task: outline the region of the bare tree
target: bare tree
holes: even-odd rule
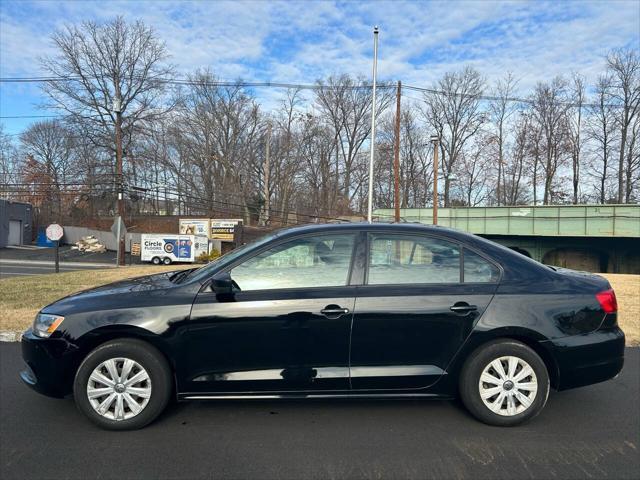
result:
[[[0,185],[5,195],[13,191],[18,177],[17,158],[17,150],[12,139],[12,137],[4,132],[4,126],[0,123]]]
[[[586,134],[592,145],[592,168],[590,174],[597,180],[597,197],[599,203],[605,204],[607,200],[607,181],[610,175],[610,165],[612,158],[615,138],[617,134],[617,125],[615,108],[611,103],[611,77],[605,74],[600,76],[596,84],[594,103],[591,107],[586,126]]]
[[[372,90],[366,83],[364,79],[355,80],[348,76],[344,75],[339,77],[331,77],[325,82],[319,81],[316,96],[316,104],[322,113],[327,119],[334,130],[336,149],[335,148],[336,163],[340,165],[343,181],[341,186],[336,185],[348,206],[359,192],[366,179],[361,176],[354,183],[354,175],[362,147],[369,138],[371,130]],[[377,100],[378,104],[376,111],[377,116],[383,115],[392,98],[392,90],[381,88]]]
[[[633,129],[636,120],[636,116],[640,115],[640,57],[637,50],[617,50],[607,55],[607,64],[612,80],[611,97],[618,105],[620,109],[618,120],[620,127],[620,133],[618,167],[618,191],[617,200],[619,204],[629,200],[630,189],[625,190],[625,165],[630,166],[633,162],[633,147],[629,150],[629,144],[633,145],[636,141],[633,134],[638,134]],[[628,190],[629,194],[625,194]]]
[[[509,72],[504,78],[497,81],[494,88],[493,94],[494,98],[490,102],[489,109],[492,120],[496,130],[495,137],[495,142],[497,145],[497,159],[498,167],[496,183],[496,200],[498,206],[506,202],[505,184],[506,180],[504,176],[505,150],[506,124],[513,113],[517,110],[518,106],[512,99],[517,83],[513,75]]]
[[[401,196],[403,208],[421,208],[427,204],[431,196],[433,180],[432,163],[430,158],[429,135],[417,122],[415,109],[409,104],[402,113],[401,120],[400,159]]]
[[[529,153],[530,131],[531,119],[527,112],[520,114],[514,126],[514,142],[511,153],[508,157],[509,161],[505,164],[504,173],[504,193],[506,205],[518,205],[526,202],[527,196],[523,190],[523,183],[525,176],[525,166],[527,157]]]
[[[485,202],[489,195],[489,190],[487,186],[489,179],[489,165],[493,159],[488,147],[491,139],[486,136],[477,140],[472,148],[464,152],[461,156],[461,160],[457,166],[456,173],[458,177],[458,182],[464,201],[464,205],[472,207],[477,206]]]
[[[42,67],[54,78],[44,84],[43,88],[49,100],[48,106],[62,111],[69,116],[69,121],[80,124],[95,145],[115,152],[114,130],[117,119],[116,111],[118,102],[122,117],[122,127],[124,134],[124,151],[128,151],[136,128],[144,123],[152,122],[163,115],[170,106],[163,101],[165,86],[164,77],[171,75],[173,71],[172,67],[163,65],[168,56],[164,42],[160,41],[153,30],[140,21],[129,24],[122,17],[118,17],[102,25],[88,20],[78,25],[71,25],[55,33],[52,38],[58,54],[41,59]]]
[[[424,93],[425,105],[423,111],[427,121],[437,133],[440,139],[439,145],[442,158],[442,171],[445,177],[444,194],[444,207],[449,206],[450,200],[450,176],[461,155],[466,143],[475,135],[486,120],[486,115],[481,109],[479,96],[483,93],[484,81],[479,72],[470,67],[465,67],[462,71],[446,73],[442,79],[438,81],[434,88],[439,91]]]
[[[541,164],[544,174],[544,189],[543,204],[549,204],[551,200],[551,195],[556,173],[563,162],[567,147],[568,126],[567,121],[567,112],[568,106],[566,93],[567,83],[562,77],[556,77],[549,83],[538,83],[532,98],[532,113],[541,131],[542,137],[542,148],[544,156],[544,160]]]
[[[49,120],[33,123],[20,137],[21,147],[24,155],[27,159],[22,166],[21,176],[26,183],[34,182],[38,185],[36,194],[49,196],[47,204],[49,208],[49,215],[54,214],[59,217],[63,213],[62,206],[62,197],[67,187],[79,185],[76,175],[77,171],[74,161],[73,150],[70,133],[59,120]],[[68,185],[70,181],[74,181],[74,185]],[[55,210],[51,207],[55,206]]]
[[[264,146],[263,138],[264,126],[261,121],[258,105],[239,85],[219,86],[211,73],[205,70],[190,77],[190,85],[182,95],[176,115],[179,126],[174,129],[175,150],[181,158],[180,165],[187,166],[182,171],[180,179],[198,201],[205,204],[208,210],[212,212],[224,202],[233,203],[242,208],[247,222],[249,218],[250,203],[259,190],[262,159],[259,155]]]

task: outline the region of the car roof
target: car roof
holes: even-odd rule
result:
[[[461,231],[446,227],[430,225],[415,222],[397,223],[375,222],[371,223],[365,222],[350,222],[344,223],[309,224],[286,228],[274,232],[277,236],[282,237],[296,235],[303,233],[309,233],[334,232],[355,230],[362,231],[381,231],[398,232],[429,233],[442,235],[453,238],[464,239],[474,238],[475,236]]]

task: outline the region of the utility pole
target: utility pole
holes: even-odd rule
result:
[[[113,109],[116,115],[115,126],[116,158],[117,198],[118,221],[117,228],[117,240],[118,244],[117,255],[117,266],[124,266],[125,244],[121,231],[121,226],[124,220],[125,210],[123,194],[124,187],[123,176],[123,161],[122,138],[122,109],[120,93],[118,84],[116,86],[116,94],[113,105]]]
[[[398,81],[397,87],[396,100],[395,134],[394,151],[394,195],[395,217],[395,222],[400,222],[400,195],[399,191],[400,161],[400,133],[401,111],[401,81]]]
[[[270,121],[267,126],[267,133],[265,149],[264,176],[264,196],[265,200],[262,221],[260,222],[262,226],[266,226],[268,222],[269,218],[270,206],[270,191],[269,187],[270,175],[270,149],[271,131],[272,127]]]
[[[438,219],[438,160],[439,138],[437,135],[432,135],[430,139],[434,146],[433,161],[433,222],[432,220],[433,225],[437,225]]]
[[[373,32],[374,34],[374,43],[373,74],[372,94],[371,141],[370,155],[369,174],[368,208],[368,223],[372,223],[373,184],[373,177],[375,154],[376,124],[376,91],[377,69],[378,32],[378,28],[376,25]]]

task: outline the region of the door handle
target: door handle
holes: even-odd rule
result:
[[[456,313],[468,313],[473,311],[477,311],[477,306],[475,305],[469,305],[468,303],[464,302],[457,302],[457,303],[450,307],[450,310]]]
[[[337,305],[329,305],[320,311],[321,314],[329,318],[337,318],[345,314],[348,314],[350,310],[347,308],[343,308]]]

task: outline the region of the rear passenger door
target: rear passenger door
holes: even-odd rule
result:
[[[425,388],[437,381],[492,299],[500,277],[499,267],[478,253],[455,242],[434,236],[379,232],[368,234],[368,252],[364,285],[357,288],[355,309],[352,332],[350,374],[353,389],[364,390]]]

